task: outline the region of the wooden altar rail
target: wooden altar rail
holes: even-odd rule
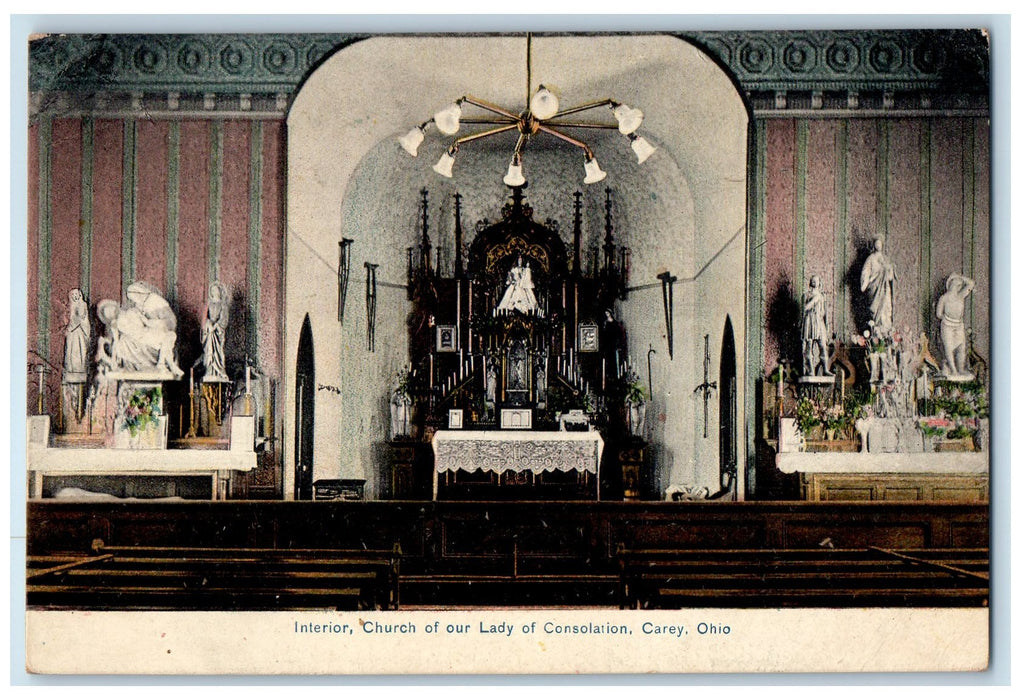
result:
[[[400,547],[389,550],[289,549],[169,547],[110,547],[97,540],[93,547],[97,556],[49,555],[27,558],[27,603],[29,607],[52,609],[141,610],[261,610],[306,608],[355,610],[399,608]]]
[[[938,607],[987,607],[989,595],[989,549],[935,549],[891,550],[872,547],[863,549],[761,550],[620,550],[617,556],[620,575],[620,608],[675,609],[689,607],[885,607],[927,606]]]

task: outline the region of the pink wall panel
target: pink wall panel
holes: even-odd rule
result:
[[[38,250],[39,204],[38,200],[39,186],[39,128],[37,124],[32,124],[29,129],[28,148],[27,191],[28,191],[26,244],[27,262],[27,287],[26,310],[27,316],[26,339],[29,350],[38,348],[38,322],[37,303],[39,287],[38,264]]]
[[[103,299],[121,300],[122,180],[123,122],[118,120],[97,120],[94,127],[93,204],[93,245],[91,283],[92,293],[91,305]]]
[[[181,122],[180,153],[180,191],[178,258],[178,315],[186,317],[195,333],[201,322],[207,290],[207,265],[209,225],[208,215],[211,144],[209,122],[203,121]],[[193,350],[183,355],[195,355],[197,351]]]
[[[848,197],[847,214],[851,238],[851,246],[852,260],[855,251],[868,245],[875,236],[878,228],[876,209],[877,195],[877,121],[866,119],[860,120],[849,120],[847,140]]]
[[[250,301],[247,296],[248,234],[249,210],[249,163],[250,159],[249,136],[250,127],[247,121],[224,122],[223,129],[223,170],[222,174],[219,267],[219,280],[227,286],[233,299],[245,299],[244,307],[232,310],[232,323],[237,323],[243,328],[247,327],[246,312]]]
[[[835,267],[836,255],[835,243],[836,203],[837,134],[841,124],[832,120],[809,120],[807,152],[807,172],[805,190],[805,237],[805,274],[804,289],[808,289],[808,280],[814,273],[820,276],[826,296],[831,300],[829,307],[831,322],[834,317],[834,306],[832,302],[841,292],[843,274],[839,274]]]
[[[988,360],[990,344],[989,334],[990,284],[991,275],[990,266],[990,145],[988,120],[977,119],[973,121],[974,137],[974,186],[975,190],[974,205],[974,278],[977,284],[972,296],[972,326],[975,330],[975,343],[977,351]],[[999,280],[1001,287],[1001,303],[1006,297],[1008,280]],[[1001,247],[995,252],[1006,254]]]
[[[964,208],[963,202],[964,184],[962,142],[964,119],[945,119],[933,123],[932,140],[932,183],[935,194],[932,203],[932,273],[930,287],[931,300],[930,313],[934,313],[935,302],[944,289],[944,282],[950,273],[962,271],[964,263],[963,246]]]
[[[767,322],[764,363],[766,371],[770,372],[786,347],[781,348],[775,325],[778,307],[789,307],[791,294],[793,294],[794,218],[795,128],[794,120],[777,120],[768,122],[766,153],[766,210],[765,223],[766,251],[765,255],[767,316],[773,323]]]
[[[889,151],[888,168],[889,218],[887,224],[886,252],[894,264],[898,275],[894,290],[894,322],[897,327],[915,332],[922,328],[921,317],[923,304],[920,299],[918,270],[921,263],[921,228],[922,216],[920,191],[921,185],[921,148],[922,122],[916,118],[888,122]]]
[[[51,198],[52,226],[50,256],[51,284],[50,293],[50,361],[57,366],[62,365],[62,351],[69,290],[80,285],[81,248],[80,240],[81,196],[81,121],[74,119],[53,120],[51,148]]]
[[[283,288],[283,269],[285,154],[285,126],[283,122],[265,122],[263,128],[263,169],[262,204],[261,287],[259,330],[260,364],[277,377],[282,376]]]
[[[168,153],[168,122],[142,120],[137,122],[136,148],[137,158],[136,163],[137,173],[135,253],[137,279],[149,282],[165,293],[169,292],[164,287],[166,273],[167,207]]]

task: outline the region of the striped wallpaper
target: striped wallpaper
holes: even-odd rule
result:
[[[802,296],[809,276],[819,274],[831,303],[833,330],[842,341],[859,331],[852,302],[856,302],[860,271],[872,239],[880,236],[899,274],[894,296],[894,322],[900,328],[927,332],[934,348],[938,347],[938,327],[933,312],[947,275],[961,271],[979,283],[969,301],[969,325],[974,328],[976,350],[989,359],[989,191],[990,169],[988,120],[975,118],[907,118],[895,119],[761,119],[756,129],[757,153],[754,164],[760,197],[752,196],[753,220],[759,220],[764,252],[764,319],[760,325],[763,372],[771,372],[780,356],[800,358],[800,334],[796,332]]]
[[[29,201],[28,345],[58,368],[62,363],[63,333],[68,291],[81,286],[92,307],[103,298],[121,299],[125,286],[134,280],[146,280],[162,290],[179,316],[178,351],[181,367],[188,367],[201,354],[199,334],[208,285],[218,278],[232,293],[229,333],[244,339],[239,346],[272,378],[281,377],[284,137],[286,125],[280,120],[151,120],[72,118],[43,118],[32,124],[29,136]],[[241,363],[243,357],[229,357],[227,361]],[[93,335],[103,330],[94,322]]]

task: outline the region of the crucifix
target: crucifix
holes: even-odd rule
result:
[[[375,338],[376,309],[377,295],[376,270],[379,265],[366,262],[364,264],[367,272],[366,281],[366,299],[367,321],[367,345],[369,352],[374,352]]]
[[[350,247],[354,239],[343,238],[338,242],[339,249],[338,272],[338,321],[343,325],[345,307],[350,273]]]
[[[709,349],[709,337],[707,333],[704,337],[704,382],[695,388],[694,393],[703,392],[703,406],[704,418],[703,437],[706,438],[708,429],[708,405],[711,391],[717,388],[716,381],[710,382],[709,377],[710,354]]]
[[[656,276],[662,283],[662,287],[667,335],[669,358],[673,360],[673,285],[677,280],[676,276],[671,275],[668,270]]]

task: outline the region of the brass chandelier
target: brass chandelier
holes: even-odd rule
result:
[[[459,132],[461,124],[487,125],[491,128],[460,137],[453,141],[433,167],[434,171],[447,178],[451,178],[456,155],[461,145],[501,133],[517,130],[519,135],[503,182],[512,187],[525,185],[525,180],[522,168],[522,153],[526,144],[531,137],[544,133],[564,141],[580,149],[584,155],[585,184],[593,184],[605,180],[606,174],[600,167],[591,148],[583,141],[564,133],[561,129],[615,129],[628,138],[639,163],[643,163],[657,149],[636,132],[643,119],[642,111],[612,99],[606,98],[560,111],[558,97],[544,85],[539,85],[533,94],[531,83],[531,33],[526,35],[526,109],[516,114],[510,110],[469,95],[464,95],[436,113],[432,118],[413,128],[398,140],[402,148],[412,156],[417,156],[419,147],[424,140],[426,130],[433,124],[441,134],[451,136]],[[579,121],[564,121],[564,117],[602,107],[610,108],[616,124]],[[491,115],[462,118],[462,107],[465,103],[486,111]]]

